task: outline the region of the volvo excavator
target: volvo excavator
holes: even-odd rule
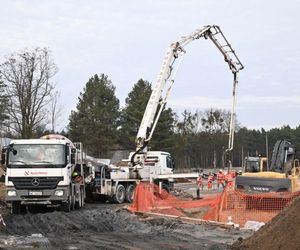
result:
[[[236,186],[237,190],[243,191],[251,193],[255,192],[259,193],[264,192],[295,192],[300,190],[299,179],[299,161],[295,157],[295,146],[287,140],[283,139],[276,142],[273,150],[269,169],[261,168],[246,168],[242,175],[237,176],[236,181]]]

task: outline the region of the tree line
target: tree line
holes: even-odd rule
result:
[[[0,64],[0,123],[2,137],[21,138],[36,138],[47,133],[54,133],[61,110],[58,103],[59,95],[52,80],[57,71],[57,67],[53,61],[50,50],[44,48],[28,49],[8,55],[4,62]],[[76,109],[71,112],[66,130],[61,132],[72,140],[83,142],[89,155],[102,158],[110,158],[115,150],[135,150],[135,140],[151,91],[151,83],[143,79],[134,84],[132,89],[126,98],[124,107],[120,107],[120,102],[115,93],[116,89],[109,77],[103,73],[90,77],[79,95]],[[177,168],[205,168],[210,167],[219,168],[224,166],[224,153],[227,148],[230,116],[230,111],[219,109],[210,109],[193,112],[186,110],[181,114],[177,114],[170,108],[165,108],[162,113],[149,146],[153,150],[166,151],[172,153]],[[244,156],[271,155],[272,148],[277,140],[285,138],[289,140],[299,149],[300,126],[293,128],[287,126],[272,129],[268,131],[249,129],[236,122],[235,141],[231,157],[234,166],[241,166]],[[268,141],[268,148],[265,146]]]

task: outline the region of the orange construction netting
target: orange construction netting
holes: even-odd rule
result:
[[[223,192],[212,195],[199,200],[182,200],[168,193],[164,190],[159,191],[158,185],[146,183],[140,183],[136,188],[133,203],[129,206],[129,210],[133,212],[151,212],[169,215],[197,218],[207,220],[227,223],[229,216],[232,218],[232,222],[241,226],[243,226],[248,221],[268,222],[275,216],[285,207],[292,202],[295,197],[299,196],[300,192],[290,193],[273,193],[247,194],[227,188]]]

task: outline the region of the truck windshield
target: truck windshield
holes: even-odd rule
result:
[[[64,145],[46,144],[15,144],[13,147],[16,152],[9,152],[8,167],[34,167],[38,166],[45,167],[43,166],[56,167],[60,167],[66,164],[66,160],[65,147]]]

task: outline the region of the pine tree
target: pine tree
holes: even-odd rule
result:
[[[125,100],[125,107],[122,111],[121,118],[120,143],[125,149],[129,149],[131,150],[135,149],[135,141],[138,130],[145,110],[148,100],[151,94],[151,86],[149,82],[142,79],[140,79],[133,87],[131,92],[130,92]]]
[[[74,141],[82,141],[87,150],[88,154],[97,157],[108,157],[108,153],[114,146],[117,140],[117,131],[119,115],[119,101],[115,95],[115,88],[112,84],[111,80],[106,75],[102,74],[99,77],[97,74],[89,79],[82,93],[80,93],[79,100],[77,106],[77,110],[72,112],[69,118],[69,137]]]
[[[121,120],[120,141],[124,148],[129,149],[135,149],[135,141],[137,133],[145,111],[149,98],[151,94],[151,84],[147,81],[140,79],[134,86],[132,90],[128,95],[125,101],[126,105],[122,111]],[[154,132],[153,137],[148,146],[155,150],[167,150],[171,148],[172,142],[171,144],[172,139],[170,135],[173,133],[174,114],[171,109],[167,109],[162,112],[160,119],[159,118],[157,126]]]

